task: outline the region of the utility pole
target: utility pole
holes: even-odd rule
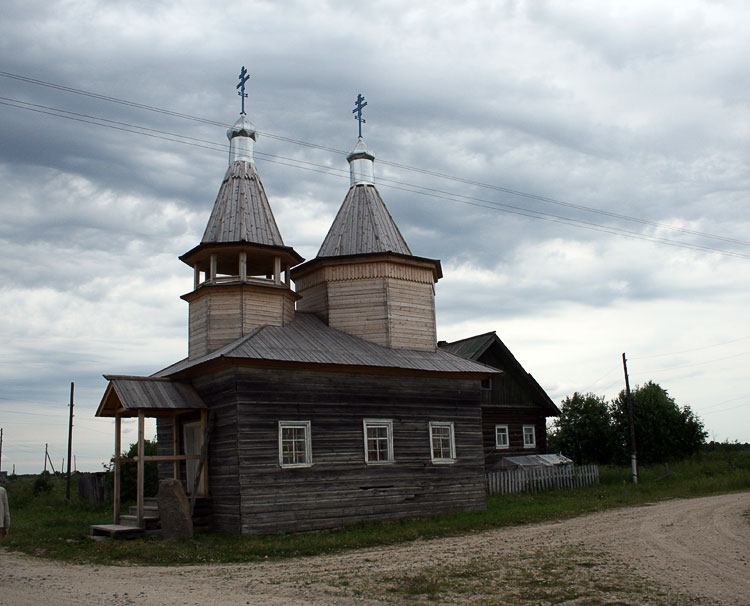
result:
[[[626,393],[630,428],[631,440],[631,457],[632,479],[634,484],[638,484],[637,452],[636,445],[635,430],[633,412],[633,405],[629,382],[626,357],[624,351],[622,355],[626,387]]]
[[[47,471],[47,461],[49,457],[48,452],[48,444],[45,444],[45,449],[44,468],[44,473],[48,472]]]
[[[72,441],[73,419],[74,397],[74,382],[71,382],[70,391],[69,431],[68,438],[68,462],[67,469],[66,492],[66,501],[69,505],[71,501],[70,495],[71,477],[71,463]]]

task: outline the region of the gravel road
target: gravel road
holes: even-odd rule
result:
[[[644,507],[611,510],[554,523],[536,524],[387,547],[353,551],[342,554],[254,564],[181,567],[118,567],[62,564],[19,555],[0,548],[0,604],[10,606],[67,604],[101,606],[261,604],[265,605],[412,604],[609,604],[613,605],[682,604],[750,605],[750,492],[712,497],[668,501]]]

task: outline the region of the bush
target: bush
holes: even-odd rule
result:
[[[34,481],[33,492],[35,496],[45,495],[51,493],[53,489],[53,483],[49,472],[45,471]]]

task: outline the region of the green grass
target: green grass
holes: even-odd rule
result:
[[[88,537],[90,524],[107,523],[111,520],[111,507],[97,507],[82,503],[76,496],[70,506],[64,502],[65,486],[63,478],[53,478],[53,491],[36,497],[33,493],[34,477],[21,477],[6,484],[12,515],[11,532],[2,543],[3,547],[33,555],[79,563],[162,565],[247,562],[331,553],[352,549],[480,531],[484,529],[560,519],[609,508],[638,505],[674,498],[703,496],[737,491],[750,490],[750,451],[732,453],[733,468],[728,462],[726,453],[705,453],[671,466],[672,476],[659,480],[664,473],[663,465],[642,469],[638,486],[631,484],[629,468],[600,468],[601,485],[575,491],[554,491],[533,495],[515,495],[488,498],[486,512],[443,515],[432,518],[362,524],[334,530],[300,534],[281,534],[264,537],[242,536],[219,533],[200,533],[192,541],[167,541],[157,537],[129,540],[91,541]]]

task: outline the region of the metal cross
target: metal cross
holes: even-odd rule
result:
[[[238,77],[240,81],[236,86],[236,89],[238,89],[238,95],[240,95],[242,99],[242,107],[241,114],[245,115],[245,98],[249,97],[245,90],[245,83],[250,77],[247,72],[245,66],[243,66],[240,74]]]
[[[352,111],[352,113],[356,114],[355,117],[359,124],[359,137],[362,138],[362,123],[366,123],[366,120],[362,116],[362,110],[367,104],[364,98],[360,92],[355,103],[355,107]]]

